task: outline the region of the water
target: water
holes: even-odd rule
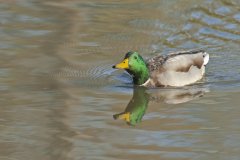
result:
[[[26,1],[6,1],[2,0],[0,6],[0,67],[0,160],[24,160],[29,159],[42,160],[103,159],[101,160],[124,159],[182,159],[207,160],[224,159],[238,160],[240,156],[240,109],[239,105],[240,83],[240,56],[239,52],[240,32],[240,4],[238,0],[168,1],[143,0],[139,1],[132,0],[118,1],[76,0],[68,1]],[[146,90],[132,87],[130,77],[121,71],[112,70],[111,66],[121,60],[126,52],[130,50],[138,50],[146,59],[160,53],[164,54],[173,51],[203,47],[210,55],[210,60],[204,79],[193,85],[181,88],[170,88]],[[119,114],[126,114],[128,110],[133,112],[134,121],[128,122],[119,118]]]

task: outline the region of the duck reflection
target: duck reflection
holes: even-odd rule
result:
[[[190,101],[199,97],[203,96],[205,92],[208,92],[208,89],[204,88],[190,88],[193,86],[191,86],[184,88],[175,88],[161,89],[157,89],[147,90],[147,88],[143,87],[135,86],[133,90],[133,96],[132,98],[123,112],[113,115],[114,120],[115,119],[122,119],[126,121],[128,125],[135,125],[141,121],[145,113],[148,106],[149,101],[151,101],[159,103],[163,102],[164,103],[171,104],[175,104],[184,103]]]

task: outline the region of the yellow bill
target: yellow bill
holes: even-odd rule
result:
[[[128,61],[129,61],[127,57],[126,59],[125,59],[121,62],[118,64],[114,66],[113,67],[113,68],[124,69],[128,69],[129,68]]]

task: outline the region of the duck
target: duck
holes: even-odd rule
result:
[[[160,87],[168,87],[166,86],[175,87],[180,87],[192,84],[202,79],[205,73],[205,68],[209,61],[209,54],[202,49],[193,49],[195,50],[190,50],[174,52],[170,53],[166,55],[157,55],[145,61],[142,56],[136,51],[130,51],[125,54],[123,61],[111,67],[117,69],[124,69],[127,73],[131,75],[133,80],[133,84],[139,86],[144,86],[149,88]]]

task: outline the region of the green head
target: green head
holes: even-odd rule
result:
[[[149,71],[147,66],[143,58],[136,52],[130,52],[126,53],[124,60],[120,63],[116,65],[113,66],[113,68],[124,69],[131,75],[133,76],[133,81],[135,85],[141,85],[145,83],[148,80],[149,76]]]

